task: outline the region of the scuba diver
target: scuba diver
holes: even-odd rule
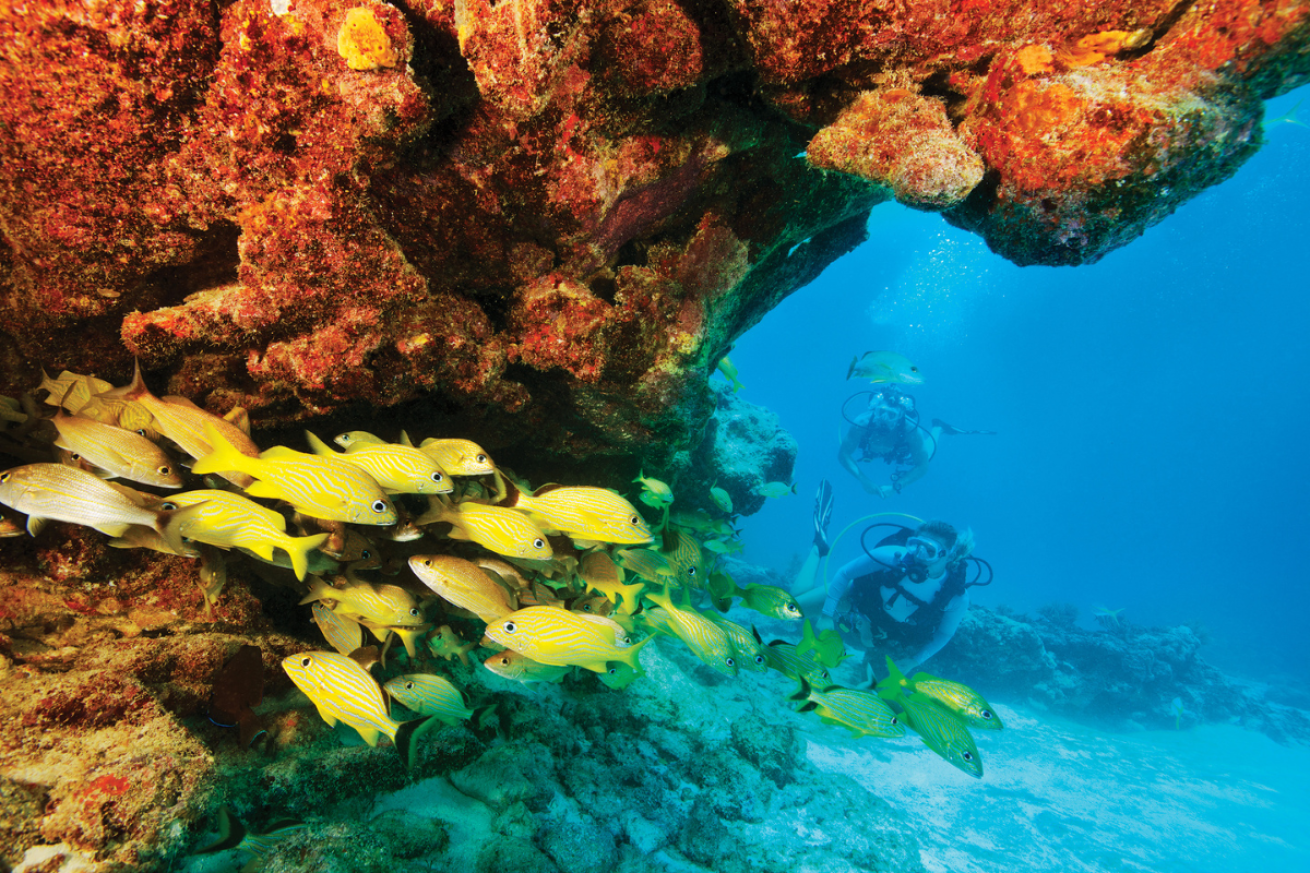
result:
[[[995,434],[991,431],[958,429],[938,419],[933,419],[931,428],[925,428],[920,422],[914,398],[898,389],[895,384],[885,384],[874,390],[852,395],[842,407],[843,418],[848,426],[842,437],[838,453],[838,462],[859,481],[867,492],[885,498],[901,492],[903,488],[923,477],[936,453],[942,434]],[[880,460],[895,467],[890,484],[879,485],[862,470],[860,464]],[[868,397],[866,409],[853,415],[849,411],[852,400]]]
[[[815,543],[791,593],[806,611],[819,608],[851,648],[866,652],[865,665],[876,668],[888,654],[906,674],[941,650],[953,636],[969,607],[969,589],[992,582],[991,565],[971,555],[975,541],[971,530],[960,531],[944,521],[924,521],[897,513],[881,513],[870,518],[893,515],[914,522],[912,527],[889,521],[872,524],[861,533],[863,555],[843,565],[826,585],[818,580],[818,568],[830,548],[825,535],[833,503],[831,484],[821,482],[815,508]],[[870,546],[871,535],[881,527],[894,529]],[[978,571],[972,580],[968,578],[971,563]]]

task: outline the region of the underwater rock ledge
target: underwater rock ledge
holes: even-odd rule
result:
[[[692,447],[712,409],[705,378],[735,337],[862,240],[868,210],[890,197],[944,214],[1017,263],[1084,264],[1131,240],[1201,189],[1227,177],[1259,147],[1261,103],[1310,76],[1306,5],[1264,0],[1054,5],[1036,0],[762,3],[757,0],[555,0],[359,3],[171,0],[86,5],[37,1],[0,12],[7,62],[0,71],[0,311],[4,311],[0,394],[29,388],[42,364],[126,382],[134,354],[155,382],[221,412],[241,404],[266,428],[381,406],[418,427],[438,422],[468,432],[513,464],[520,445],[562,460],[612,462],[615,480],[641,456],[658,469]]]

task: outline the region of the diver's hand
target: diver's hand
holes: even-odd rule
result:
[[[896,493],[893,487],[889,485],[881,485],[879,486],[875,486],[871,489],[868,489],[871,494],[875,494],[884,499],[892,497]]]

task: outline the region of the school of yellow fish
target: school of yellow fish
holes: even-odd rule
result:
[[[734,603],[776,619],[801,621],[801,608],[787,591],[763,584],[742,587],[715,566],[719,555],[739,550],[728,493],[715,486],[710,497],[723,513],[670,512],[675,499],[668,484],[639,474],[640,501],[661,513],[653,529],[629,500],[606,488],[550,484],[531,490],[466,438],[427,438],[415,446],[403,431],[396,443],[359,430],[335,436],[336,449],[307,431],[308,453],[283,446],[260,449],[249,436],[249,420],[240,408],[220,418],[181,397],[152,395],[138,370],[127,387],[68,372],[40,384],[52,414],[42,414],[32,396],[0,399],[0,451],[31,462],[0,472],[0,504],[27,516],[25,530],[35,537],[47,519],[87,526],[107,534],[115,547],[148,549],[199,559],[198,583],[210,607],[224,587],[229,553],[291,569],[330,649],[288,656],[282,666],[328,724],[346,723],[371,745],[386,734],[409,761],[410,743],[429,724],[478,720],[490,707],[470,706],[462,690],[431,671],[405,673],[380,684],[372,673],[398,639],[412,667],[440,657],[468,664],[475,649],[488,649],[484,668],[519,682],[558,682],[578,667],[619,689],[643,675],[639,652],[659,635],[679,640],[701,661],[721,673],[775,670],[799,682],[801,709],[862,736],[904,736],[903,714],[930,748],[964,770],[981,776],[981,762],[970,740],[965,761],[942,739],[937,711],[987,705],[963,685],[914,710],[928,695],[906,683],[893,708],[876,691],[839,688],[827,672],[846,656],[839,634],[830,630],[816,636],[806,621],[800,644],[764,643],[757,631],[725,618]],[[22,535],[21,521],[5,515],[0,535]],[[767,497],[794,493],[794,484],[768,483]],[[422,718],[395,719],[388,698]],[[484,628],[463,641],[451,624]],[[368,582],[367,572],[390,572],[395,582]],[[134,485],[169,490],[161,495]],[[379,644],[365,645],[366,630]]]

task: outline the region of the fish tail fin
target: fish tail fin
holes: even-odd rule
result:
[[[321,547],[328,539],[330,535],[325,533],[302,537],[289,537],[280,545],[287,553],[291,560],[293,569],[299,581],[304,581],[308,568],[308,554]]]
[[[223,805],[218,811],[218,822],[219,840],[195,851],[197,854],[208,854],[235,848],[246,836],[247,832],[245,827],[227,805]]]
[[[332,456],[338,454],[319,438],[309,430],[305,430],[304,435],[312,453],[321,456]]]
[[[181,525],[205,505],[205,501],[196,504],[175,509],[165,509],[157,510],[155,527],[170,548],[178,555],[194,554],[194,550],[189,550],[182,540]]]
[[[309,592],[298,604],[303,605],[324,599],[324,595],[330,591],[330,588],[324,580],[318,576],[310,576],[310,588]]]
[[[787,698],[792,701],[799,701],[808,699],[812,693],[812,689],[807,679],[803,675],[800,679],[800,686],[797,692]]]
[[[639,469],[639,476],[635,478],[631,481],[635,483],[640,483],[644,478],[644,467]]]
[[[393,741],[400,756],[407,769],[411,768],[413,764],[413,752],[416,739],[427,732],[427,728],[435,721],[435,716],[425,718],[401,722],[397,728]]]
[[[205,423],[204,429],[212,447],[212,451],[192,464],[192,472],[197,475],[233,471],[253,475],[250,463],[253,459],[241,453],[210,423]]]
[[[626,664],[638,673],[644,674],[639,661],[638,657],[640,650],[656,638],[651,634],[635,644],[623,650],[612,659]]]
[[[802,638],[797,647],[797,651],[798,655],[802,655],[811,650],[817,650],[818,646],[818,641],[814,633],[812,625],[809,619],[805,618],[803,621],[802,632]]]
[[[885,700],[900,700],[908,686],[904,676],[890,656],[886,656],[886,662],[888,669],[888,676],[876,684],[875,688],[880,696]]]
[[[732,377],[732,383],[734,387],[734,393],[738,392],[745,387],[743,383],[736,377]]]
[[[849,380],[853,375],[855,371],[856,366],[859,360],[859,356],[854,356],[850,365],[849,364],[848,373],[845,380]]]

